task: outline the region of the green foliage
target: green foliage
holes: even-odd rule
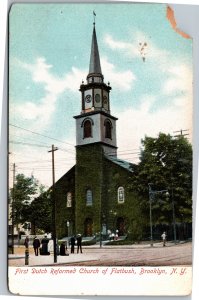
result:
[[[31,229],[34,234],[37,234],[43,231],[46,232],[51,232],[51,228],[52,220],[51,214],[52,208],[50,194],[50,190],[46,191],[43,185],[39,185],[38,181],[33,177],[27,177],[23,174],[17,174],[14,186],[10,191],[10,195],[12,210],[12,215],[15,226],[20,223],[23,224],[24,229],[29,229],[31,223]]]
[[[161,192],[153,193],[152,198],[153,222],[157,224],[165,222],[167,223],[172,222],[172,200],[174,200],[176,220],[180,222],[191,222],[192,216],[192,148],[187,139],[182,136],[175,138],[167,134],[160,133],[158,138],[145,137],[142,141],[143,150],[142,151],[139,165],[135,168],[134,177],[132,177],[131,188],[137,191],[137,192],[142,199],[141,205],[146,216],[148,215],[149,203],[149,184],[151,185],[152,191],[157,191],[168,190],[169,196],[166,197],[165,193]]]
[[[36,194],[38,190],[38,182],[34,179],[33,175],[32,177],[27,177],[26,178],[24,174],[17,174],[15,182],[13,188],[11,188],[10,193],[10,197],[12,200],[11,206],[12,208],[12,218],[14,222],[15,225],[19,223],[23,223],[27,221],[29,221],[30,209],[30,204]]]
[[[82,246],[89,246],[97,244],[96,243],[96,239],[91,239],[93,240],[88,240],[82,241]]]
[[[42,192],[39,197],[36,198],[31,202],[30,207],[30,211],[29,220],[31,221],[32,227],[32,231],[36,234],[37,234],[42,230],[45,232],[52,232],[52,205],[51,194],[50,190],[46,191],[42,190]]]
[[[105,246],[109,246],[112,245],[116,246],[119,245],[117,246],[122,245],[133,245],[135,242],[131,240],[127,239],[123,240],[118,240],[110,241],[105,244]]]

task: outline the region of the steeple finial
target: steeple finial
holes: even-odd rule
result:
[[[93,16],[94,20],[93,24],[95,27],[95,20],[96,14],[94,10],[93,11]]]

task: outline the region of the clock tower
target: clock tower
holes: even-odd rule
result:
[[[98,48],[95,26],[95,23],[93,23],[93,33],[92,38],[90,59],[89,72],[86,83],[82,82],[80,87],[81,97],[81,114],[74,117],[76,120],[76,143],[77,147],[96,143],[100,144],[103,148],[104,153],[113,156],[117,156],[116,135],[116,118],[110,114],[110,94],[111,88],[108,82],[108,85],[104,83],[104,77],[101,70],[100,58]]]

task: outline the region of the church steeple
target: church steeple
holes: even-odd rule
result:
[[[104,83],[104,77],[102,73],[100,61],[100,57],[98,47],[96,31],[95,27],[95,23],[93,23],[93,29],[91,45],[89,72],[87,76],[87,84],[82,83],[80,87],[80,91],[82,92],[82,109],[81,113],[83,114],[92,111],[103,111],[110,114],[110,108],[109,95],[111,88],[109,84],[108,85]]]
[[[97,76],[98,78],[101,77],[103,81],[103,77],[101,69],[100,58],[98,49],[97,36],[96,37],[95,23],[93,23],[93,31],[91,47],[90,61],[89,68],[89,73],[87,77],[87,81],[90,77],[95,77]]]
[[[116,155],[117,148],[116,143],[116,120],[118,119],[111,115],[110,110],[110,92],[111,88],[109,84],[104,83],[104,78],[102,73],[96,33],[95,26],[95,21],[94,23],[92,37],[90,57],[89,72],[87,76],[87,83],[82,82],[80,86],[81,98],[82,105],[81,110],[81,114],[74,117],[76,120],[76,136],[77,146],[84,146],[90,144],[94,144],[98,143],[103,148],[105,153],[110,153]]]

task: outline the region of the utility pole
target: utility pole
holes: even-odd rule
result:
[[[172,202],[172,210],[173,224],[174,241],[175,245],[177,241],[176,238],[176,225],[175,210],[174,196],[173,193],[173,184],[172,182],[171,189],[171,194],[172,192],[171,196],[172,200],[171,198]]]
[[[12,254],[14,254],[14,207],[13,207],[15,195],[15,178],[16,166],[14,162],[13,165],[13,189],[12,204]]]
[[[54,158],[54,152],[58,150],[58,148],[53,146],[52,144],[52,149],[47,152],[52,152],[52,183],[53,181],[52,188],[52,195],[53,205],[52,214],[53,232],[53,237],[54,259],[54,263],[58,262],[57,261],[57,253],[56,236],[56,208],[55,191],[55,175]]]
[[[152,248],[153,246],[153,237],[152,222],[152,194],[153,196],[152,191],[152,189],[150,183],[148,184],[149,190],[149,201],[150,217],[150,242]]]
[[[182,133],[185,132],[190,131],[188,129],[182,130],[183,129],[176,131],[173,132],[176,133],[180,133],[176,135],[174,135],[174,137],[178,137],[185,136],[189,135],[189,133]]]
[[[104,174],[103,169],[104,166],[103,161],[103,153],[101,150],[100,154],[101,152],[100,160],[101,158],[101,167],[100,178],[101,176],[100,181],[101,181],[100,188],[100,248],[102,247],[102,243],[103,235],[102,237],[103,231],[102,233],[103,227],[103,212],[104,208],[103,201],[104,200],[103,197],[103,185],[104,187],[103,182],[104,182],[103,175]]]
[[[150,217],[150,243],[152,248],[153,246],[153,232],[152,215],[152,201],[154,200],[154,196],[157,194],[167,193],[168,191],[167,189],[163,190],[152,190],[152,186],[151,188],[152,183],[148,183],[149,193],[149,201]]]

